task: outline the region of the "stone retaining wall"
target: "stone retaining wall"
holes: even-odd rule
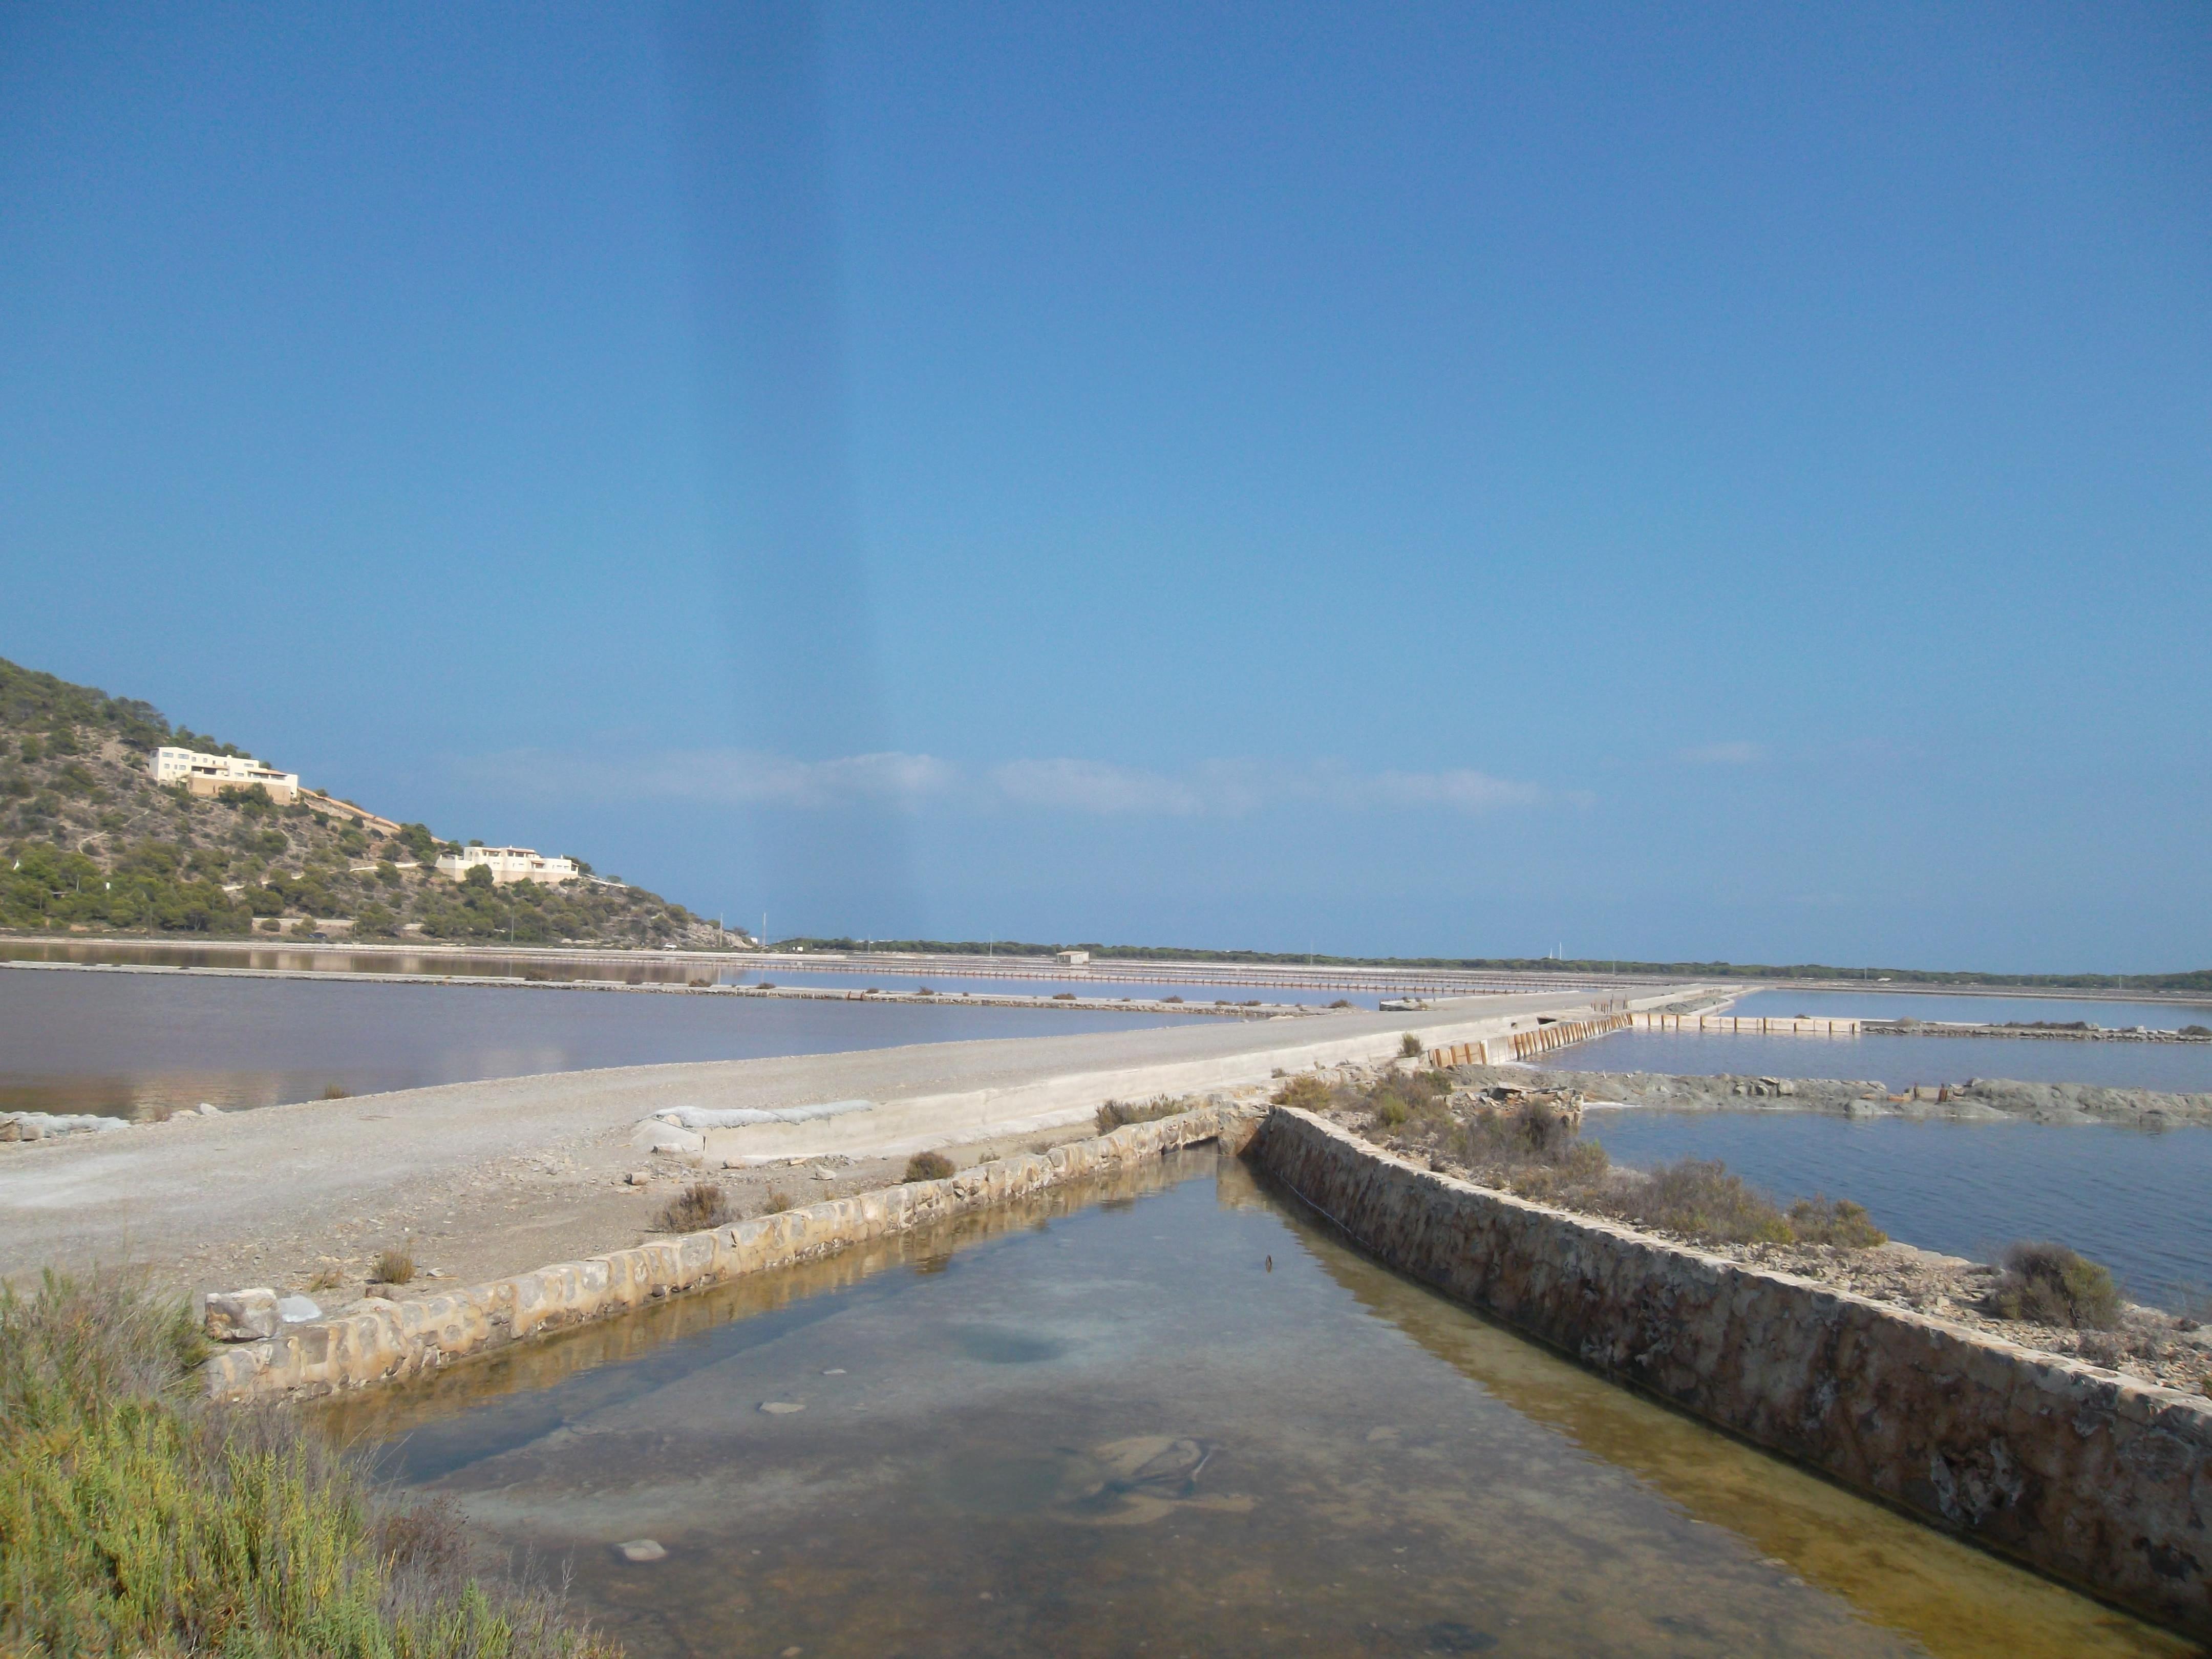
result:
[[[1616,1377],[1836,1479],[2200,1639],[2212,1638],[2212,1403],[1784,1274],[1760,1271],[1601,1221],[1548,1208],[1417,1168],[1307,1113],[1276,1108],[1252,1145],[1255,1161],[1384,1261]]]
[[[550,1330],[626,1311],[668,1295],[817,1256],[994,1206],[1194,1144],[1218,1140],[1231,1151],[1241,1150],[1256,1128],[1261,1109],[1222,1105],[1121,1128],[1107,1135],[986,1164],[941,1180],[910,1183],[669,1238],[404,1304],[373,1299],[343,1316],[286,1328],[274,1338],[226,1347],[205,1363],[208,1395],[228,1401],[326,1394],[431,1370],[456,1358]]]

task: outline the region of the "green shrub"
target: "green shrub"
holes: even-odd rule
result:
[[[1405,1124],[1411,1114],[1407,1103],[1394,1091],[1383,1088],[1370,1097],[1367,1104],[1376,1123],[1382,1127],[1395,1128]]]
[[[913,1155],[908,1161],[902,1181],[907,1182],[927,1182],[945,1178],[954,1174],[954,1167],[948,1158],[936,1151],[925,1151]]]
[[[2120,1294],[2109,1270],[2057,1243],[2022,1241],[2008,1248],[2003,1258],[2005,1273],[1992,1299],[1999,1316],[2046,1325],[2082,1329],[2109,1330],[2118,1325],[2121,1307]]]
[[[1316,1073],[1304,1073],[1288,1079],[1272,1097],[1275,1104],[1315,1112],[1326,1110],[1334,1103],[1334,1095],[1328,1084]]]
[[[463,1656],[613,1656],[618,1650],[562,1622],[550,1597],[484,1586],[469,1577],[466,1539],[451,1507],[403,1501],[377,1489],[360,1463],[310,1437],[292,1415],[210,1406],[196,1395],[193,1372],[204,1351],[185,1308],[146,1297],[112,1281],[80,1282],[51,1274],[29,1299],[0,1288],[0,1653],[64,1655],[319,1655],[338,1659],[463,1659]]]
[[[1624,1186],[1618,1195],[1616,1212],[1637,1224],[1711,1242],[1790,1243],[1795,1237],[1789,1220],[1774,1205],[1719,1162],[1686,1158],[1653,1169],[1645,1181]]]
[[[1407,1032],[1401,1035],[1400,1052],[1401,1057],[1417,1058],[1425,1052],[1419,1037],[1414,1033]]]
[[[1519,1196],[1565,1207],[1602,1212],[1605,1206],[1607,1186],[1611,1172],[1609,1156],[1601,1142],[1576,1140],[1559,1152],[1553,1161],[1528,1163],[1510,1173],[1507,1188]]]
[[[1874,1224],[1865,1207],[1848,1200],[1829,1200],[1817,1194],[1812,1199],[1796,1200],[1788,1213],[1789,1224],[1799,1242],[1852,1249],[1872,1248],[1887,1243],[1887,1235]]]

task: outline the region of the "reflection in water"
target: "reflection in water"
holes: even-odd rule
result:
[[[912,991],[926,985],[935,992],[1034,996],[1067,991],[1084,997],[1129,1000],[1168,996],[1191,1001],[1346,1002],[1369,1009],[1398,991],[1389,987],[1378,991],[1283,984],[1217,983],[1201,975],[1176,979],[1120,979],[1108,963],[1077,977],[994,963],[994,972],[933,973],[829,963],[819,967],[783,961],[763,968],[741,957],[671,961],[609,954],[562,956],[548,951],[356,950],[325,946],[311,949],[246,943],[184,945],[175,943],[22,939],[0,941],[0,961],[14,960],[317,972],[683,985],[704,981],[729,985],[779,984],[811,988]]]
[[[503,1542],[574,1561],[577,1602],[640,1654],[1335,1653],[2182,1655],[2189,1646],[1861,1501],[1588,1375],[1370,1264],[1273,1200],[1239,1164],[1197,1152],[991,1216],[720,1289],[467,1365],[420,1385],[325,1407],[336,1432],[379,1443],[399,1478],[451,1495]],[[632,1563],[613,1547],[648,1537],[665,1558]]]
[[[477,985],[0,970],[0,1110],[91,1112],[143,1117],[206,1101],[228,1109],[313,1099],[333,1089],[356,1095],[445,1083],[597,1067],[846,1051],[944,1041],[1051,1035],[1169,1024],[1177,1015],[642,995]]]

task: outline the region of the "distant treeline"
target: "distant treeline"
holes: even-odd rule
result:
[[[1546,971],[1590,975],[1627,974],[1679,978],[1753,979],[1786,981],[1840,980],[1942,985],[2005,986],[2027,988],[2212,992],[2212,969],[2148,975],[2070,974],[2027,975],[1887,967],[1844,967],[1813,963],[1783,965],[1733,963],[1723,961],[1656,963],[1622,959],[1376,957],[1161,946],[998,940],[987,942],[805,938],[780,941],[775,947],[965,955],[1050,955],[1063,949],[1087,951],[1094,958],[1158,962],[1336,966],[1483,971]]]

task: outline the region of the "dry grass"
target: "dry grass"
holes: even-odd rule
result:
[[[793,1200],[786,1192],[780,1188],[771,1188],[765,1196],[763,1206],[763,1214],[776,1214],[784,1212],[793,1208]]]
[[[339,1289],[347,1283],[347,1276],[337,1267],[325,1267],[317,1270],[307,1281],[307,1289],[311,1292],[323,1292]]]
[[[1424,1053],[1419,1037],[1414,1033],[1407,1032],[1401,1035],[1400,1054],[1402,1058],[1418,1058]]]
[[[664,1205],[654,1223],[654,1231],[672,1233],[701,1231],[724,1224],[733,1218],[726,1193],[714,1182],[701,1181],[684,1187]]]
[[[393,1285],[403,1285],[411,1281],[416,1274],[416,1265],[410,1248],[402,1247],[384,1249],[373,1259],[369,1275],[371,1282]]]
[[[909,1158],[902,1179],[905,1182],[927,1182],[948,1177],[954,1173],[954,1167],[950,1159],[941,1153],[933,1151],[925,1151],[914,1155]]]
[[[325,1086],[320,1097],[326,1100],[335,1100],[350,1097],[349,1091],[339,1084],[333,1083]]]
[[[1191,1098],[1160,1096],[1144,1104],[1109,1099],[1100,1106],[1093,1116],[1097,1132],[1103,1135],[1128,1124],[1156,1121],[1194,1109],[1199,1103]]]

